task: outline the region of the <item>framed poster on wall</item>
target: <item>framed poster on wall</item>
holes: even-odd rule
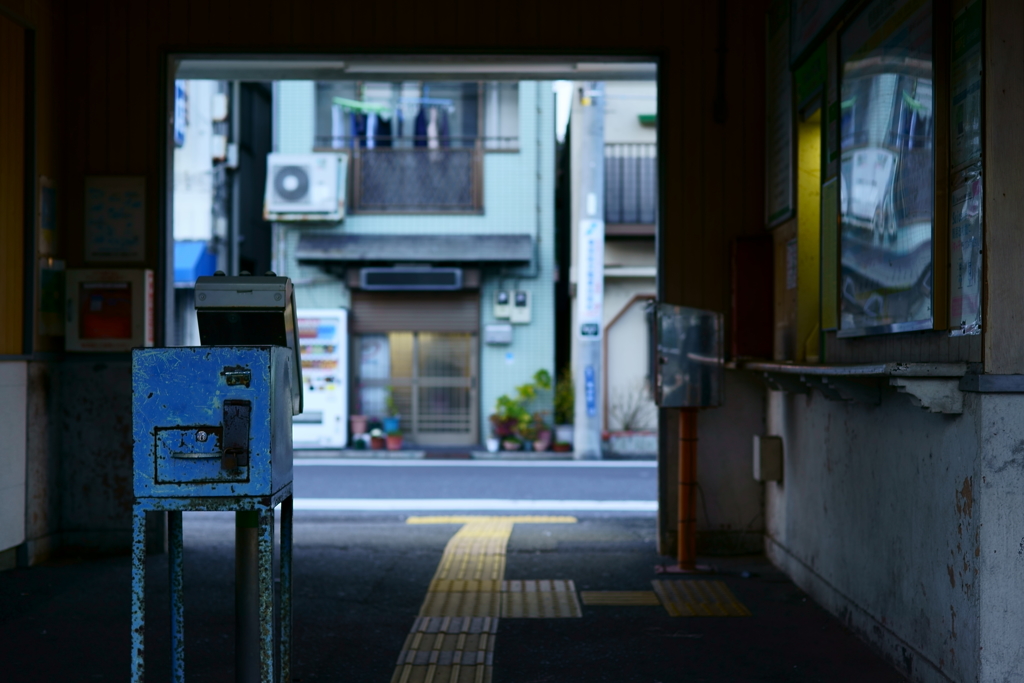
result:
[[[139,263],[145,261],[145,178],[141,176],[124,177],[112,176],[91,176],[85,178],[85,261],[91,263]]]
[[[933,325],[934,156],[933,17],[931,0],[873,0],[847,25],[840,37],[841,101],[840,126],[840,337],[930,329]]]

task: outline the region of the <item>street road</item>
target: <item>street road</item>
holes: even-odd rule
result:
[[[656,499],[656,467],[652,461],[488,461],[301,459],[295,462],[294,491],[297,510],[408,511],[530,511],[654,512]]]

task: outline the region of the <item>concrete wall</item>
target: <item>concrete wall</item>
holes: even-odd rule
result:
[[[887,390],[880,406],[828,401],[818,392],[806,395],[769,392],[768,433],[783,437],[785,451],[783,482],[766,484],[766,553],[816,600],[881,650],[916,681],[1004,680],[979,676],[979,620],[984,586],[978,576],[985,563],[1013,562],[1020,572],[1016,545],[996,542],[990,552],[984,536],[1000,534],[1005,522],[982,523],[987,504],[981,503],[981,490],[996,484],[979,471],[987,439],[1006,440],[1007,428],[987,429],[986,403],[1011,401],[966,393],[963,415],[933,414],[912,405],[908,398]],[[1021,472],[1019,453],[1008,465],[1002,459],[986,467]],[[1017,495],[1011,508],[993,512],[997,515],[1021,508]]]
[[[648,355],[648,330],[643,301],[632,301],[635,296],[649,296],[654,298],[656,294],[656,257],[654,240],[606,241],[604,257],[605,272],[604,289],[603,322],[606,333],[606,375],[605,382],[607,401],[602,402],[605,430],[622,430],[622,416],[625,406],[640,403],[643,417],[640,421],[644,429],[657,430],[657,409],[646,386],[649,372]],[[609,324],[619,314],[622,314],[610,329]],[[635,276],[650,271],[650,276]],[[622,273],[631,273],[625,278]]]
[[[13,557],[3,554],[22,543],[25,536],[26,431],[27,363],[18,361],[0,363],[0,414],[0,470],[0,569],[5,568]]]
[[[213,170],[213,102],[218,82],[207,80],[191,80],[186,82],[188,122],[185,128],[185,139],[182,147],[175,147],[173,151],[173,220],[172,233],[175,240],[210,240],[213,235],[213,197],[214,193]]]
[[[127,548],[130,544],[131,526],[131,508],[133,499],[132,460],[131,358],[122,354],[73,354],[62,363],[59,381],[62,405],[60,442],[61,462],[60,490],[61,494],[60,524],[62,544],[72,548],[85,547],[98,550]]]
[[[497,396],[514,391],[514,386],[530,381],[536,370],[545,369],[555,378],[554,275],[554,239],[555,143],[554,128],[555,102],[550,81],[520,82],[519,97],[519,120],[520,152],[513,153],[488,154],[485,175],[485,211],[495,232],[536,234],[537,244],[537,268],[534,274],[522,269],[522,275],[502,278],[490,272],[481,286],[481,324],[493,322],[493,294],[502,284],[509,289],[513,285],[531,293],[532,321],[529,325],[514,325],[514,343],[509,346],[488,346],[481,343],[480,366],[480,408],[482,437],[489,435],[488,416],[493,412]],[[548,421],[553,420],[550,395],[546,395],[536,404],[535,409],[548,411]]]
[[[606,117],[605,140],[609,143],[654,143],[657,139],[657,127],[640,126],[638,115],[657,114],[657,83],[652,81],[622,81],[606,83]],[[578,82],[573,85],[577,88],[582,87],[583,83]]]
[[[61,498],[61,454],[60,365],[48,362],[28,362],[28,373],[26,454],[25,523],[25,541],[23,554],[18,563],[24,565],[33,565],[49,556],[59,545]]]
[[[750,373],[727,370],[725,374],[725,404],[721,407],[702,410],[698,418],[698,483],[700,487],[697,515],[698,523],[697,549],[699,554],[718,555],[761,553],[764,525],[763,486],[752,478],[752,436],[764,433],[766,391],[762,382]]]
[[[605,424],[606,430],[622,430],[622,418],[635,406],[639,408],[641,416],[639,427],[645,430],[657,430],[657,409],[650,395],[647,379],[649,371],[647,319],[645,313],[645,301],[633,297],[646,295],[653,298],[656,290],[654,278],[606,278],[604,285],[604,326],[606,337],[606,372],[605,382],[607,397]],[[608,323],[618,315],[618,319],[611,328]]]

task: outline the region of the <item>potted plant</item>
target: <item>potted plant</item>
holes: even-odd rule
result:
[[[565,442],[556,442],[552,447],[552,451],[561,453],[566,452],[572,452],[572,444]]]
[[[374,450],[383,450],[386,446],[386,442],[383,430],[379,428],[375,428],[370,430],[370,448]]]
[[[496,401],[495,410],[489,417],[494,438],[498,439],[505,450],[531,450],[540,435],[538,427],[535,423],[535,414],[531,414],[526,405],[538,397],[540,391],[551,389],[551,378],[549,373],[543,369],[535,372],[532,382],[518,386],[514,397],[507,394],[500,395]]]
[[[539,411],[532,414],[532,431],[533,450],[542,452],[547,451],[551,444],[552,438],[552,432],[544,418],[545,411]]]
[[[368,417],[364,415],[351,415],[350,420],[351,434],[353,438],[363,435],[367,432],[368,421]]]
[[[525,450],[533,450],[533,446],[538,437],[538,431],[531,419],[530,421],[520,427],[518,433],[523,442]]]
[[[389,433],[398,432],[400,428],[400,416],[396,408],[396,403],[394,397],[394,391],[392,387],[388,387],[386,397],[386,408],[387,416],[381,419],[383,429],[385,433]]]
[[[391,451],[400,450],[402,446],[403,441],[402,432],[396,431],[394,432],[390,432],[386,434],[386,448]]]
[[[573,423],[574,419],[574,410],[575,388],[572,375],[571,368],[567,366],[560,375],[555,385],[554,402],[555,442],[569,444],[571,449],[574,433]]]

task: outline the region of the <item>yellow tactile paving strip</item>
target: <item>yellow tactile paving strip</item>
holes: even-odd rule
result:
[[[655,592],[671,617],[711,616],[751,616],[749,610],[736,598],[723,581],[711,580],[652,580]]]
[[[398,660],[392,683],[489,683],[491,679],[494,642],[500,616],[550,618],[582,616],[572,581],[504,581],[505,559],[508,541],[515,523],[575,523],[577,518],[564,516],[431,516],[408,518],[409,524],[464,524],[447,544],[420,611]]]
[[[661,603],[654,591],[582,591],[578,594],[583,604],[590,606],[660,606]]]
[[[501,600],[501,615],[505,618],[580,618],[582,614],[577,598],[574,583],[570,580],[542,580],[538,581],[503,581]]]
[[[497,619],[489,617],[418,617],[405,643],[391,683],[490,683],[493,663],[494,635],[497,629]]]

